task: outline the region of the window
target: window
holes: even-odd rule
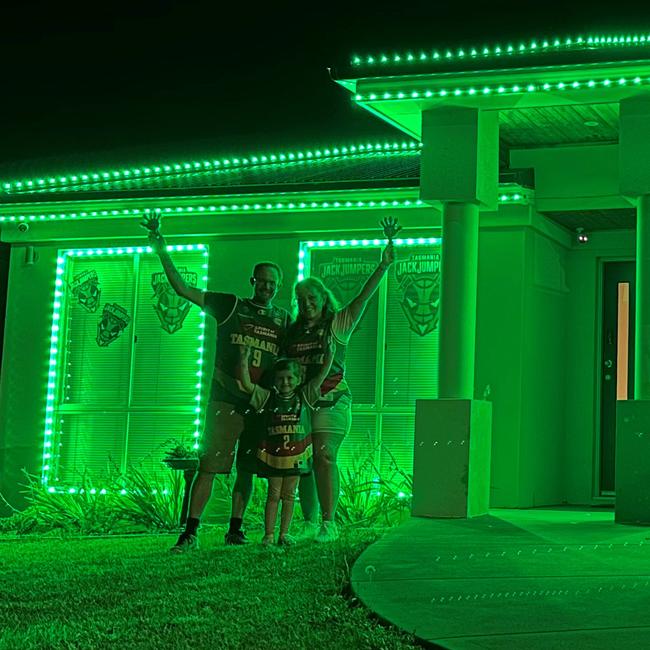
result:
[[[397,240],[397,259],[367,309],[349,344],[347,356],[347,378],[353,394],[353,422],[351,432],[343,444],[340,457],[343,470],[352,466],[364,456],[374,452],[374,461],[380,471],[389,470],[393,458],[402,470],[412,472],[415,405],[416,398],[437,398],[438,332],[438,317],[440,274],[440,239]],[[332,242],[308,242],[301,245],[301,272],[320,277],[343,305],[355,296],[381,259],[380,243],[356,241]]]
[[[205,319],[203,312],[175,294],[167,282],[157,256],[142,249],[127,249],[62,251],[59,256],[54,307],[45,429],[43,476],[49,486],[76,486],[86,472],[95,480],[102,479],[116,470],[123,472],[131,465],[147,470],[160,468],[160,459],[172,438],[192,445],[202,428],[201,398],[205,391],[202,373]],[[174,247],[174,262],[188,283],[204,288],[207,278],[207,251],[204,246]]]

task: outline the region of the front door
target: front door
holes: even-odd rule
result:
[[[605,262],[603,273],[603,315],[601,375],[600,479],[599,483],[601,495],[613,495],[615,488],[616,401],[621,400],[634,399],[634,341],[635,287],[635,262]]]

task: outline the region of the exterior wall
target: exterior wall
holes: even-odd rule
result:
[[[493,433],[491,507],[528,507],[561,503],[589,503],[592,492],[596,414],[595,376],[597,340],[598,261],[605,256],[618,259],[634,257],[634,233],[592,234],[589,245],[568,250],[521,215],[528,210],[522,207],[518,224],[496,227],[493,219],[481,229],[479,244],[477,351],[475,394],[480,400],[488,388],[493,407]],[[89,240],[79,239],[54,245],[37,245],[38,259],[33,266],[24,266],[24,246],[12,246],[0,408],[0,491],[15,505],[22,505],[18,491],[22,468],[38,474],[41,463],[44,401],[51,320],[51,306],[57,248],[97,246]],[[286,275],[276,303],[289,308],[292,284],[296,276],[298,243],[302,239],[319,239],[319,233],[304,234],[231,236],[216,238],[195,236],[193,240],[211,244],[209,288],[248,296],[251,290],[248,280],[253,263],[262,259],[280,261]],[[214,326],[208,318],[207,340],[214,340]],[[213,348],[208,349],[205,359],[206,367],[212,367]],[[435,236],[439,231],[422,228],[418,234]]]
[[[522,410],[520,452],[520,482],[519,507],[554,505],[565,502],[565,470],[563,450],[565,442],[564,416],[565,412],[566,334],[567,310],[569,298],[566,277],[567,251],[563,246],[530,228],[526,233],[525,274],[522,350]]]
[[[521,228],[480,230],[479,245],[475,395],[479,400],[489,391],[488,398],[493,404],[491,480],[490,506],[495,507],[515,507],[519,504],[521,407],[522,403],[522,367],[523,323],[521,315],[523,305],[525,236]]]
[[[482,229],[480,237],[477,333],[477,350],[475,394],[479,400],[489,392],[487,399],[493,402],[492,445],[491,507],[529,507],[562,503],[564,499],[564,392],[565,336],[568,296],[565,274],[566,251],[563,245],[532,227],[518,226],[505,228]]]

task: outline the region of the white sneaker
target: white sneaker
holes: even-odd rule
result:
[[[261,540],[261,544],[266,547],[272,546],[274,543],[274,535],[272,534],[265,534]]]
[[[319,532],[315,539],[316,542],[321,543],[325,543],[332,542],[337,540],[339,536],[338,528],[335,522],[331,521],[324,521],[322,524]]]
[[[313,522],[308,521],[304,521],[295,536],[297,540],[302,541],[309,540],[313,540],[319,532],[320,528],[318,524]]]

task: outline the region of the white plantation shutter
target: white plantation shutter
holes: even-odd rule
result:
[[[387,305],[384,394],[384,406],[406,406],[415,408],[415,399],[436,398],[438,393],[438,375],[437,370],[439,334],[438,328],[422,336],[414,331],[409,325],[409,321],[401,304],[405,299],[396,274],[396,263],[389,272]],[[399,249],[399,259],[433,250],[438,251],[439,247],[425,247],[413,246]]]
[[[201,317],[199,308],[192,305],[180,329],[171,334],[164,330],[153,306],[152,274],[163,270],[158,258],[152,255],[121,255],[117,256],[70,257],[66,265],[66,278],[69,282],[82,271],[96,270],[101,288],[100,306],[95,313],[89,313],[78,304],[68,285],[64,287],[64,307],[60,322],[58,368],[52,465],[55,472],[55,482],[76,485],[85,470],[95,477],[106,476],[111,464],[124,471],[130,465],[153,471],[160,471],[160,461],[172,438],[191,446],[194,442],[194,407],[203,405],[209,386],[210,368],[204,365],[202,403],[197,402],[199,346],[210,348],[210,341],[199,341]],[[102,348],[96,343],[97,327],[105,303],[116,303],[125,309],[132,319],[117,340]],[[175,264],[196,273],[199,287],[204,287],[203,251],[182,251],[172,253]]]

